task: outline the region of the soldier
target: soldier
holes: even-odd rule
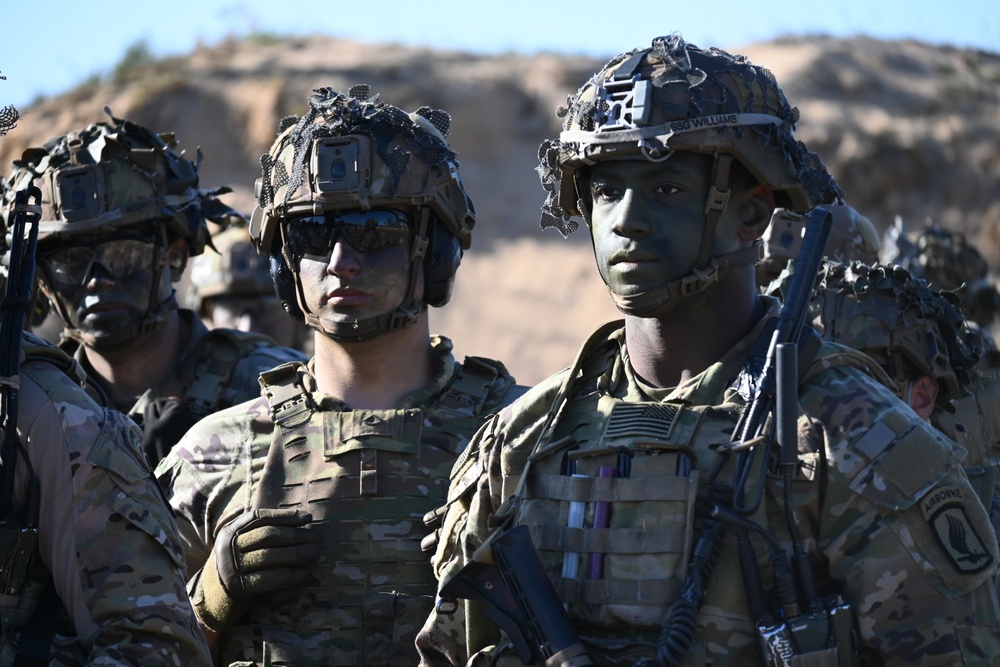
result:
[[[600,328],[584,345],[571,368],[549,379],[485,423],[455,468],[434,565],[442,597],[417,639],[423,665],[514,664],[548,659],[554,664],[639,665],[870,664],[988,664],[1000,658],[997,607],[990,580],[998,559],[987,516],[959,464],[964,452],[923,422],[870,373],[871,360],[855,351],[826,342],[804,359],[781,448],[772,429],[743,430],[753,415],[741,415],[748,396],[756,396],[779,306],[756,292],[754,268],[759,242],[776,205],[801,212],[843,196],[817,156],[793,137],[798,111],[790,107],[769,71],[718,49],[702,50],[673,34],[614,58],[570,99],[559,140],[542,143],[539,172],[548,194],[541,225],[572,231],[576,214],[588,223],[601,276],[625,318]],[[493,570],[501,567],[503,583],[530,578],[516,564],[530,560],[519,537],[527,533],[537,549],[556,602],[538,585],[518,589],[517,614],[502,616],[482,600],[498,586]],[[525,636],[548,642],[532,652]],[[530,617],[530,633],[522,633],[517,619]],[[565,607],[566,625],[554,620]]]
[[[210,656],[185,592],[183,549],[174,521],[142,452],[140,431],[127,417],[109,408],[75,362],[55,346],[20,329],[21,323],[8,316],[8,309],[27,305],[32,282],[29,274],[4,302],[0,345],[4,361],[20,358],[19,369],[2,365],[4,436],[0,482],[0,665],[210,665]],[[23,205],[0,182],[0,235],[6,267],[17,266],[26,253],[14,252],[8,230]]]
[[[281,346],[302,349],[309,327],[288,317],[275,294],[268,258],[259,256],[253,247],[247,229],[243,226],[233,226],[213,236],[212,244],[217,252],[205,252],[193,260],[191,274],[191,287],[188,297],[188,306],[198,314],[209,328],[228,328],[265,334]]]
[[[958,296],[952,292],[936,292],[901,266],[876,264],[828,262],[821,267],[810,307],[814,325],[824,338],[859,350],[874,359],[891,379],[887,383],[914,412],[968,451],[962,465],[986,508],[992,508],[998,463],[995,438],[990,435],[991,429],[984,421],[985,411],[977,395],[984,388],[977,368],[982,350],[980,337],[967,328]],[[772,287],[771,295],[779,298],[790,277],[782,275]]]
[[[201,254],[208,240],[207,218],[224,224],[243,217],[217,199],[229,189],[197,190],[200,153],[194,163],[174,151],[174,138],[110,115],[111,123],[97,123],[51,140],[42,147],[26,149],[9,180],[14,191],[37,179],[43,192],[43,211],[38,244],[38,266],[41,287],[64,325],[62,347],[73,355],[109,396],[111,406],[124,411],[143,428],[144,449],[153,466],[195,421],[214,411],[259,395],[258,374],[285,361],[305,359],[304,354],[276,346],[264,336],[225,329],[209,331],[192,311],[178,308],[173,284],[181,279],[190,256]]]
[[[521,393],[501,362],[475,357],[456,362],[449,339],[430,335],[426,307],[446,305],[463,250],[469,247],[475,215],[459,175],[457,157],[445,141],[451,116],[424,106],[411,114],[376,99],[363,84],[344,94],[328,88],[315,91],[305,116],[286,118],[263,164],[250,231],[257,249],[278,263],[274,281],[287,306],[314,329],[315,357],[307,364],[286,364],[261,375],[264,398],[207,417],[187,434],[156,471],[175,511],[186,546],[194,607],[224,665],[260,664],[269,657],[276,664],[400,665],[417,663],[413,639],[432,605],[435,583],[421,540],[432,550],[434,538],[422,517],[443,503],[451,466],[484,418]]]
[[[846,203],[834,203],[829,207],[833,216],[833,224],[826,247],[825,256],[840,263],[858,260],[867,264],[872,264],[878,261],[880,247],[878,233],[871,221]],[[760,288],[765,289],[779,276],[789,261],[797,258],[800,249],[809,215],[777,207],[772,217],[771,223],[764,234],[764,258],[757,266],[757,281]]]

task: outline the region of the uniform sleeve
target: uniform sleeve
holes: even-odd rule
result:
[[[863,661],[889,665],[955,665],[1000,664],[997,603],[992,581],[998,562],[996,541],[986,512],[959,464],[966,452],[924,423],[896,398],[865,377],[846,378],[850,370],[833,371],[801,400],[824,434],[828,465],[827,487],[817,519],[819,548],[828,560],[829,573],[855,611]],[[869,385],[863,394],[845,395],[838,387],[860,383]]]
[[[205,563],[214,544],[215,536],[223,523],[230,518],[226,513],[231,504],[246,505],[247,475],[243,445],[243,432],[238,419],[228,417],[235,412],[244,412],[240,405],[204,418],[195,425],[157,466],[155,475],[176,518],[189,577],[193,577]]]
[[[41,489],[39,547],[42,562],[51,573],[58,594],[73,623],[81,647],[88,653],[88,664],[210,665],[210,656],[186,594],[182,548],[172,516],[142,454],[139,429],[121,413],[105,410],[87,399],[74,384],[44,392],[37,383],[22,381],[21,427]],[[58,382],[70,382],[60,373]]]
[[[500,468],[489,464],[498,462],[499,450],[496,434],[498,419],[494,417],[488,421],[473,438],[467,450],[471,455],[459,460],[451,473],[448,506],[442,525],[439,543],[431,562],[439,588],[471,560],[474,553],[486,538],[485,527],[495,508],[492,490],[500,479],[491,477],[488,470]],[[491,622],[477,624],[474,616],[483,614],[482,603],[458,599],[453,613],[442,613],[436,604],[415,641],[423,666],[464,666],[468,661],[470,647],[494,645],[499,639],[499,632]]]

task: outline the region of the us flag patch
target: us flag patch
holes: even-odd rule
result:
[[[620,402],[613,407],[604,435],[605,439],[641,436],[647,436],[663,439],[669,435],[680,409],[678,405],[655,403],[636,403]]]

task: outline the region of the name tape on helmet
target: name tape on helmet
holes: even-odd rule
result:
[[[749,125],[768,125],[781,126],[787,122],[779,117],[768,114],[748,113],[733,113],[731,114],[718,114],[671,121],[658,125],[628,130],[619,130],[614,126],[593,131],[569,130],[560,133],[560,142],[565,143],[610,144],[631,141],[641,142],[651,138],[659,138],[665,142],[675,135],[718,127],[731,127]]]

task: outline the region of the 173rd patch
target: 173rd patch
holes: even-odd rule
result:
[[[966,511],[966,498],[962,488],[957,486],[947,486],[935,490],[921,501],[921,507],[923,514],[942,549],[957,570],[965,574],[974,574],[982,571],[993,564],[993,559],[981,536],[974,527]],[[975,502],[975,498],[968,501]]]

